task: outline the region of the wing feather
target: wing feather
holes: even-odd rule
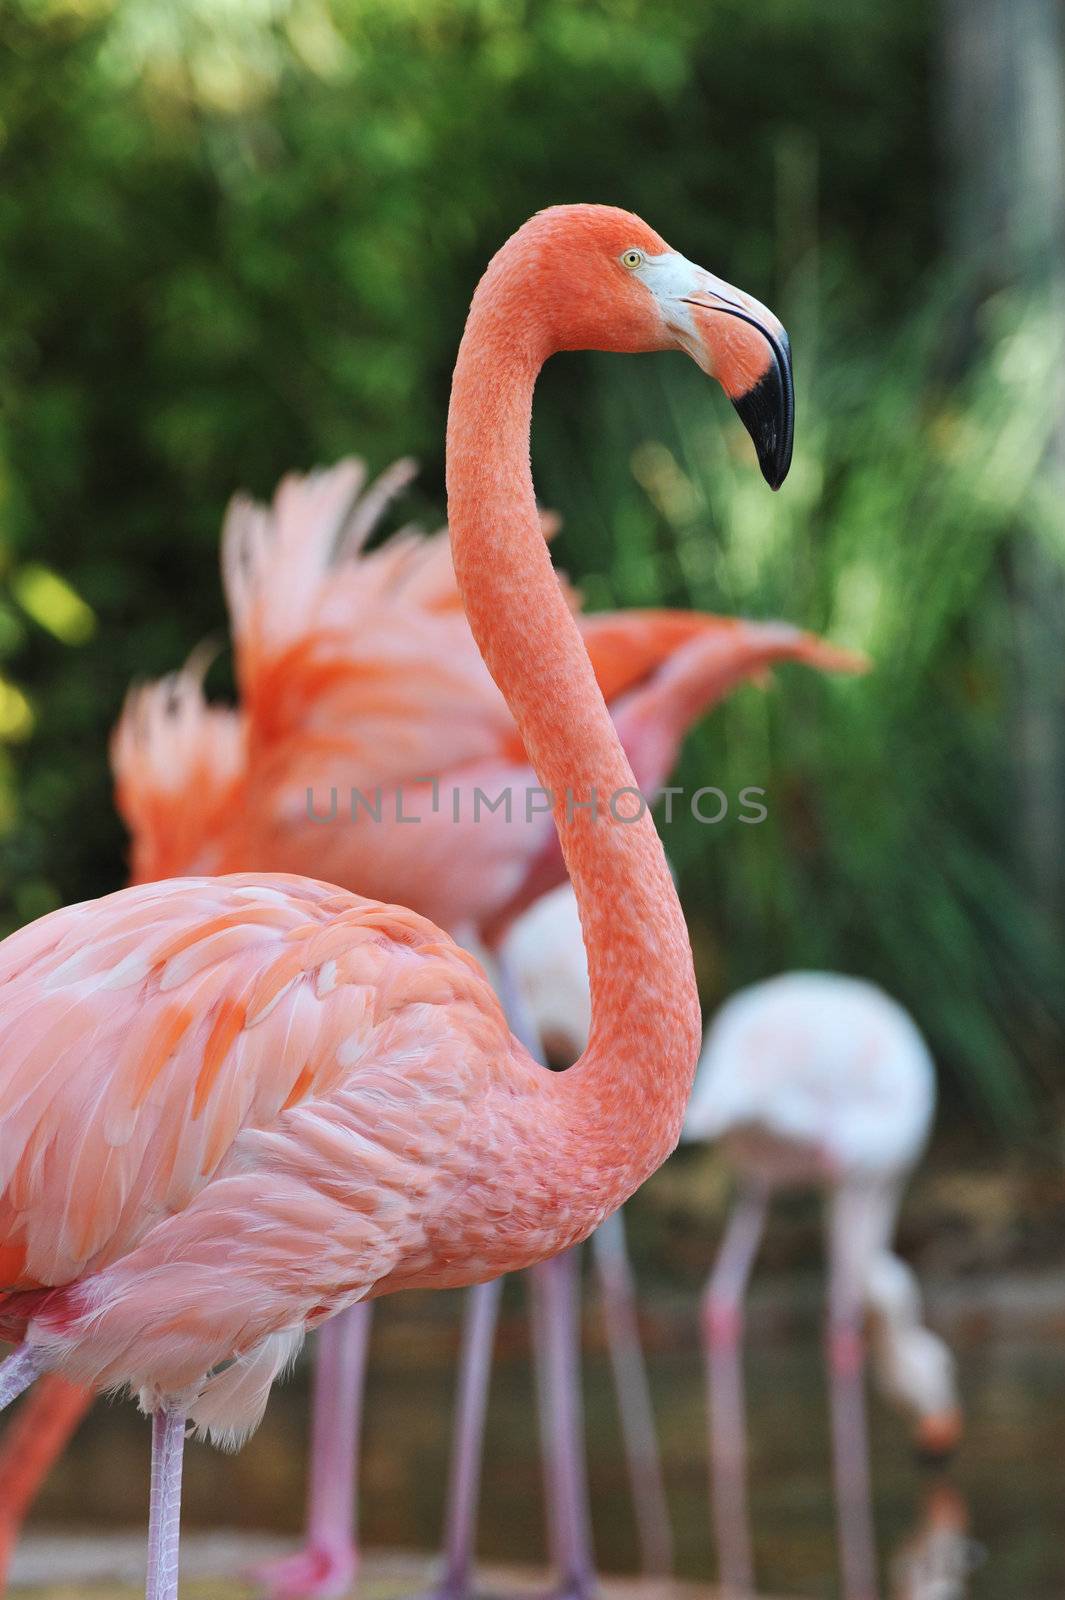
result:
[[[297,1161],[307,1174],[322,1162],[326,1189],[372,1211],[376,1187],[400,1158],[417,1159],[420,1106],[430,1084],[441,1096],[437,1135],[449,1125],[447,1078],[420,1060],[418,1044],[440,1032],[440,1008],[455,1000],[480,1021],[479,1041],[502,1050],[507,1036],[497,1004],[475,962],[414,914],[294,879],[243,877],[146,885],[58,913],[7,942],[29,950],[4,950],[12,976],[0,989],[0,1260],[23,1262],[26,1276],[41,1285],[66,1283],[122,1257],[159,1222],[187,1211],[207,1187],[249,1159],[239,1154],[251,1132],[267,1143],[288,1117],[303,1116],[310,1146]],[[333,1101],[344,1106],[342,1124],[308,1110]],[[144,959],[140,981],[130,979],[131,941]],[[292,1163],[291,1138],[277,1133],[276,1150]],[[107,980],[126,963],[121,987]]]

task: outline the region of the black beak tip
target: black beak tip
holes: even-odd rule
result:
[[[778,491],[787,476],[792,460],[794,432],[794,393],[791,357],[787,335],[782,332],[779,337],[766,336],[771,347],[772,359],[766,371],[750,390],[733,401],[734,407],[752,438],[763,476],[771,489]]]
[[[945,1448],[931,1448],[927,1445],[915,1444],[914,1449],[915,1460],[920,1468],[933,1472],[946,1469],[957,1455],[957,1447],[954,1443]]]

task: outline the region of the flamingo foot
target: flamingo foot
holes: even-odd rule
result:
[[[248,1576],[270,1600],[339,1600],[353,1590],[358,1568],[357,1552],[351,1546],[338,1544],[333,1546],[322,1544],[311,1544],[289,1556],[257,1565]]]
[[[487,1600],[481,1591],[475,1590],[470,1581],[463,1579],[445,1577],[436,1584],[428,1588],[403,1597],[403,1600]]]
[[[535,1600],[598,1600],[600,1592],[595,1574],[590,1574],[585,1577],[566,1580],[542,1596],[535,1597]]]
[[[476,1590],[468,1580],[455,1577],[445,1577],[437,1584],[427,1589],[405,1597],[404,1600],[498,1600],[496,1592],[490,1589]],[[512,1596],[510,1600],[600,1600],[597,1580],[593,1574],[588,1578],[563,1582],[551,1590],[517,1597]]]

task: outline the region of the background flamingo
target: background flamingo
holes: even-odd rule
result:
[[[843,1588],[847,1600],[868,1600],[877,1593],[863,1385],[863,1323],[869,1315],[876,1371],[886,1394],[915,1414],[919,1449],[939,1457],[955,1446],[961,1426],[951,1353],[924,1324],[919,1289],[911,1269],[889,1249],[903,1187],[926,1142],[934,1112],[935,1075],[928,1049],[908,1013],[875,986],[853,978],[813,972],[785,974],[738,993],[722,1007],[709,1030],[685,1127],[685,1138],[721,1140],[740,1175],[740,1188],[705,1296],[703,1323],[710,1390],[714,1517],[724,1593],[732,1600],[754,1594],[745,1484],[746,1455],[740,1348],[745,1293],[774,1190],[812,1184],[826,1189],[829,1284],[827,1342]]]
[[[628,1252],[622,1212],[619,1208],[592,1236],[592,1256],[598,1281],[609,1354],[614,1374],[640,1548],[645,1571],[661,1574],[672,1570],[673,1539],[650,1387],[642,1352],[634,1277]],[[587,963],[577,905],[571,884],[566,882],[543,896],[516,919],[502,941],[500,954],[516,990],[516,1009],[554,1067],[568,1067],[586,1047],[592,1022]],[[561,1475],[575,1485],[574,1511],[590,1543],[590,1512],[585,1479],[578,1462],[562,1461]],[[564,1455],[570,1442],[563,1436],[557,1446]]]
[[[408,527],[371,551],[364,546],[383,508],[412,475],[411,463],[399,461],[366,490],[363,463],[349,459],[328,470],[284,479],[270,508],[238,495],[228,510],[222,538],[222,564],[232,629],[240,711],[208,706],[202,691],[203,655],[163,682],[132,691],[112,742],[117,804],[130,830],[132,878],[141,882],[195,870],[243,870],[251,860],[375,892],[400,883],[404,899],[449,928],[494,932],[518,909],[564,876],[556,832],[544,801],[525,801],[536,780],[513,719],[474,645],[458,596],[446,530],[428,538]],[[859,657],[789,625],[673,610],[581,614],[577,594],[562,585],[642,789],[653,793],[669,776],[687,728],[734,687],[783,661],[797,660],[826,671],[854,672],[865,664]],[[505,791],[515,797],[509,811],[488,804]]]
[[[791,1157],[805,1159],[804,1136],[816,1111],[823,1179],[825,1156],[835,1180],[861,1186],[895,1176],[895,1194],[887,1220],[890,1233],[902,1184],[928,1133],[934,1090],[931,1065],[912,1024],[898,1006],[869,984],[801,973],[748,990],[735,1004],[750,1003],[745,1020],[730,1034],[727,1006],[719,1016],[723,1035],[712,1056],[709,1035],[702,1070],[689,1113],[687,1131],[719,1117],[732,1149],[757,1139],[757,1165],[774,1164],[774,1181]],[[926,1457],[937,1459],[953,1447],[961,1427],[951,1357],[945,1345],[924,1326],[919,1291],[912,1270],[887,1248],[887,1235],[880,1233],[865,1274],[865,1297],[878,1375],[885,1393],[916,1415],[918,1447]],[[515,921],[501,946],[524,1010],[554,1063],[572,1061],[586,1045],[591,1019],[587,967],[576,900],[568,883],[547,894]],[[639,1356],[635,1299],[620,1209],[592,1237],[605,1302],[615,1307],[606,1324],[618,1385],[630,1462],[640,1468],[632,1488],[643,1541],[656,1540],[669,1518],[645,1370]],[[925,1599],[964,1593],[971,1561],[964,1502],[950,1484],[937,1481],[925,1494],[921,1524],[893,1566],[898,1593]],[[720,1501],[717,1520],[723,1552],[750,1546],[744,1528],[747,1507],[734,1488],[732,1504]],[[715,1451],[715,1469],[722,1470],[722,1495],[736,1466],[736,1432]],[[875,1170],[865,1151],[861,1173],[855,1170],[861,1138],[878,1144]],[[751,1577],[735,1573],[728,1580],[736,1593],[750,1593]],[[859,1127],[862,1118],[874,1124],[887,1112],[888,1128]],[[909,1150],[909,1160],[898,1161],[899,1142]],[[826,1113],[838,1120],[826,1135]],[[868,1236],[856,1246],[864,1254]]]
[[[527,818],[521,803],[534,782],[516,728],[473,643],[458,597],[446,534],[427,539],[408,528],[368,554],[364,544],[387,501],[411,478],[411,463],[399,462],[367,489],[363,465],[349,460],[330,471],[285,479],[270,510],[238,497],[228,513],[222,550],[242,696],[240,711],[208,705],[202,691],[203,655],[178,675],[132,692],[112,743],[118,804],[131,829],[133,877],[138,882],[195,871],[306,870],[386,894],[389,870],[417,909],[429,908],[468,943],[503,926],[514,907],[564,871],[554,825],[542,808]],[[578,617],[595,667],[644,788],[654,789],[667,777],[688,724],[745,676],[763,674],[774,660],[798,659],[826,670],[854,669],[857,659],[789,626],[665,612]],[[368,1310],[359,1306],[321,1332],[319,1405],[313,1426],[307,1549],[268,1574],[271,1585],[282,1593],[342,1593],[354,1576],[352,1435],[357,1432]],[[498,1286],[477,1290],[466,1333],[448,1546],[450,1587],[468,1588],[482,1418]],[[583,1501],[576,1396],[569,1385],[544,1408],[556,1421],[550,1448],[552,1521],[562,1529],[562,1565],[590,1585],[591,1557],[583,1520],[562,1509]],[[8,1449],[0,1466],[8,1545],[50,1453],[78,1416],[77,1399],[57,1382],[34,1398],[40,1449]],[[536,1324],[547,1336],[545,1387],[574,1368],[575,1293],[557,1265],[540,1275]],[[626,1368],[634,1397],[647,1389],[637,1374],[615,1237],[598,1252],[613,1347],[627,1343]],[[635,1463],[645,1561],[651,1571],[668,1567],[668,1527],[652,1484],[653,1466]],[[372,797],[381,786],[380,819],[313,821],[307,802],[327,812],[329,789]],[[507,789],[516,797],[511,817],[485,811],[474,821],[473,794],[479,785],[491,798]],[[439,809],[425,779],[439,772]]]

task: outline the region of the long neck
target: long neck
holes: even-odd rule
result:
[[[571,1070],[553,1081],[572,1113],[569,1123],[612,1174],[612,1204],[617,1204],[663,1160],[676,1143],[700,1047],[700,1015],[687,930],[651,817],[616,821],[636,809],[635,781],[595,680],[584,645],[559,588],[537,516],[529,459],[532,392],[546,350],[538,344],[535,323],[521,326],[522,304],[499,304],[508,296],[490,270],[475,297],[454,374],[447,437],[448,508],[456,575],[474,637],[517,722],[539,782],[551,794],[565,861],[576,892],[588,957],[593,1023],[588,1049]],[[594,796],[598,811],[594,819],[587,804]]]

